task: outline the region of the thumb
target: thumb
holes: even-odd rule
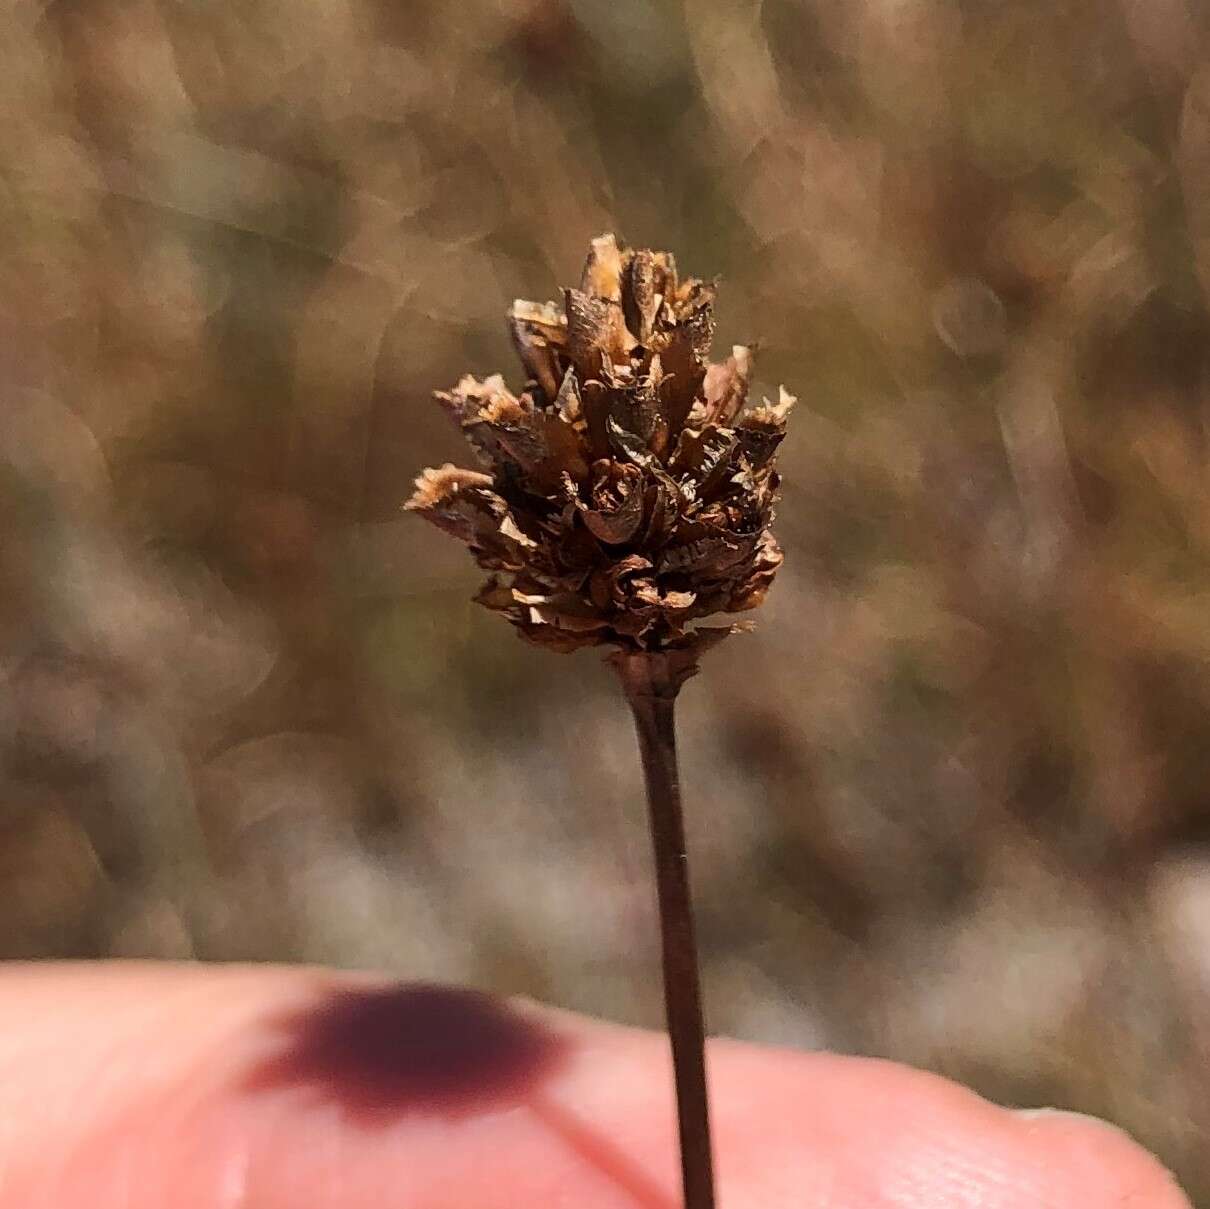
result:
[[[531,1206],[574,1206],[578,1209],[676,1209],[679,1201],[673,1096],[666,1038],[461,990],[305,969],[100,963],[9,965],[0,973],[0,1209],[379,1209],[516,1209]],[[709,1051],[721,1209],[925,1209],[1103,1209],[1107,1206],[1189,1209],[1163,1168],[1120,1133],[1097,1122],[1007,1112],[953,1084],[890,1063],[820,1054],[799,1054],[715,1041]]]

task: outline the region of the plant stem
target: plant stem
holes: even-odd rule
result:
[[[678,1112],[684,1208],[689,1209],[714,1209],[713,1165],[704,1056],[704,1024],[676,753],[674,707],[682,682],[697,669],[691,662],[656,652],[620,653],[613,658],[634,716],[645,778],[655,862],[662,945],[663,979],[667,1027],[671,1042]]]

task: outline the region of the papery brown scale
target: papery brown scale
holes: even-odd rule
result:
[[[558,415],[578,432],[582,431],[584,417],[580,389],[573,366],[567,368],[554,400],[554,404]],[[580,450],[582,456],[583,449],[581,445]]]
[[[643,533],[641,543],[644,548],[653,549],[663,546],[675,531],[684,505],[685,497],[674,480],[656,465],[652,465],[648,472],[654,481],[648,488],[645,504],[647,523]]]
[[[782,551],[770,533],[766,534],[760,545],[757,564],[753,572],[738,588],[733,594],[726,609],[731,612],[743,611],[756,607],[762,603],[783,560]]]
[[[588,465],[582,440],[574,425],[557,413],[545,413],[538,418],[553,466],[559,475],[567,474],[576,482],[582,482],[588,474]]]
[[[638,250],[632,256],[625,270],[622,297],[623,312],[628,327],[640,345],[645,346],[650,339],[657,313],[663,301],[656,285],[656,268],[654,254],[648,250]]]
[[[634,537],[643,521],[644,507],[644,495],[640,481],[618,483],[616,495],[611,499],[602,492],[595,501],[598,506],[591,508],[584,506],[580,513],[585,525],[598,540],[611,545],[624,545]]]
[[[583,382],[580,396],[585,428],[584,433],[588,454],[592,458],[598,458],[606,455],[610,448],[609,434],[610,406],[610,394],[605,385],[598,379],[590,379]]]
[[[567,520],[555,546],[556,563],[562,572],[569,575],[583,576],[600,566],[601,551],[599,542],[586,527],[575,523],[573,506],[571,519]]]
[[[730,465],[730,457],[736,446],[736,434],[733,430],[711,426],[700,431],[690,430],[683,431],[670,467],[673,472],[692,485],[694,494],[698,500],[709,501],[726,476]]]
[[[740,428],[736,432],[738,448],[753,469],[761,469],[769,465],[784,437],[784,433],[752,428]]]
[[[558,392],[562,376],[561,359],[566,350],[567,338],[566,319],[552,303],[534,304],[518,300],[509,313],[509,328],[514,346],[530,378],[537,383],[548,399],[554,399]]]
[[[581,289],[583,293],[616,302],[620,301],[624,266],[623,257],[615,236],[608,233],[592,240],[581,278]]]
[[[671,431],[679,433],[700,394],[708,370],[708,353],[713,334],[712,300],[702,302],[678,321],[674,328],[653,341],[653,346],[660,356],[663,370],[670,380],[666,393],[666,418]]]
[[[625,365],[634,342],[624,325],[620,304],[572,289],[564,290],[568,324],[568,355],[582,380],[601,377],[614,366]]]
[[[526,426],[516,423],[491,422],[480,420],[464,424],[464,430],[468,440],[498,466],[510,461],[526,475],[531,475],[537,465],[542,462],[546,454],[545,446],[537,434]]]
[[[703,389],[706,405],[706,414],[709,422],[722,426],[729,425],[736,419],[746,400],[751,370],[750,351],[744,346],[733,347],[732,355],[721,365],[711,366],[704,378]]]
[[[615,387],[612,391],[610,401],[610,416],[620,428],[639,437],[649,451],[659,454],[667,440],[667,424],[660,415],[656,391],[648,379],[632,387]],[[656,441],[657,434],[662,434],[662,440]]]

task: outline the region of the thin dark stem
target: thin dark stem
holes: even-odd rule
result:
[[[704,1030],[699,974],[676,755],[674,708],[677,693],[688,672],[659,654],[629,654],[614,658],[634,717],[646,783],[655,864],[662,943],[664,993],[667,1025],[671,1043],[677,1097],[684,1205],[686,1209],[714,1209],[713,1169],[704,1056]]]

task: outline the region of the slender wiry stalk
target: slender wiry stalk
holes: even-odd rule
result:
[[[763,600],[783,559],[770,528],[780,482],[774,461],[795,398],[782,387],[777,401],[748,406],[752,351],[738,344],[721,364],[709,362],[716,285],[679,275],[671,253],[623,247],[611,233],[593,240],[579,288],[564,291],[564,304],[517,301],[509,313],[509,329],[528,376],[524,392],[514,396],[498,374],[482,380],[468,375],[437,397],[474,448],[480,470],[447,465],[422,471],[406,507],[466,543],[481,566],[493,573],[475,599],[508,619],[528,641],[562,653],[590,646],[610,647],[635,718],[646,780],[657,875],[666,1009],[676,1077],[685,1209],[715,1209],[700,992],[675,753],[674,704],[681,683],[696,671],[697,657],[739,628],[719,623],[718,616],[753,609]]]
[[[685,678],[695,670],[658,653],[617,654],[612,660],[619,673],[635,722],[645,777],[655,861],[662,944],[664,994],[667,1026],[671,1041],[678,1112],[684,1209],[714,1209],[713,1169],[704,1056],[704,1025],[676,754],[674,711],[676,697]]]

